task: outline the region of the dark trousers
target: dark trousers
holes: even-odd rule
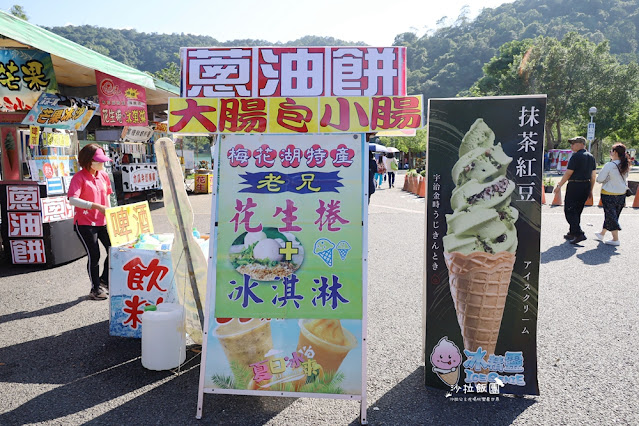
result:
[[[601,194],[602,205],[604,210],[604,220],[603,229],[610,231],[621,230],[618,220],[619,216],[625,205],[626,199],[626,195],[615,195]]]
[[[75,223],[75,230],[84,246],[87,253],[88,259],[87,267],[92,286],[92,291],[98,291],[101,280],[108,284],[109,282],[109,268],[108,264],[109,258],[109,249],[111,245],[106,226],[97,226],[79,225]],[[99,272],[100,251],[98,241],[100,241],[106,250],[107,254],[103,264],[103,272],[101,276]]]
[[[395,178],[395,173],[391,171],[387,171],[389,186],[390,189],[394,184]]]
[[[575,236],[584,234],[580,226],[580,221],[582,212],[591,190],[591,185],[589,181],[587,182],[569,182],[567,186],[564,202],[564,209],[565,217],[570,227],[569,233]]]

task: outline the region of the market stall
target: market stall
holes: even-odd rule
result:
[[[144,155],[133,155],[127,167],[121,164],[108,172],[120,173],[121,188],[114,188],[116,193],[148,196],[150,190],[156,197],[159,186],[153,153],[146,141],[166,135],[154,124],[165,120],[169,96],[179,93],[177,88],[32,24],[0,10],[0,62],[5,70],[6,84],[0,85],[0,224],[1,246],[12,264],[40,264],[52,266],[74,260],[85,254],[78,239],[67,237],[73,230],[73,207],[66,201],[66,192],[72,176],[78,171],[77,154],[82,145],[102,140],[95,135],[102,129],[112,130],[115,137],[103,140],[108,142],[106,152],[112,154],[143,149]],[[122,143],[115,150],[109,149],[113,143]],[[124,195],[122,202],[134,197]]]

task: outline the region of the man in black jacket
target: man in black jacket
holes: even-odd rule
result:
[[[554,190],[555,193],[560,193],[563,184],[568,180],[564,202],[564,211],[566,219],[570,226],[569,232],[563,237],[571,243],[576,244],[585,240],[586,236],[580,226],[580,217],[586,202],[592,192],[596,178],[596,162],[593,156],[585,150],[586,139],[582,137],[576,137],[569,140],[573,153],[568,163],[566,172]]]

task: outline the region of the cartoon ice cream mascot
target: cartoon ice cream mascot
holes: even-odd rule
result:
[[[461,363],[461,354],[457,346],[444,336],[433,349],[431,356],[432,371],[437,374],[440,379],[448,385],[453,386],[458,383],[460,373],[459,366]]]

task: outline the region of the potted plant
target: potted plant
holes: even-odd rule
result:
[[[544,177],[543,180],[543,184],[545,192],[546,193],[552,193],[554,189],[554,183],[550,177]]]
[[[415,189],[418,177],[416,170],[412,169],[407,174],[407,178],[408,182],[407,191],[413,193],[416,191]]]

